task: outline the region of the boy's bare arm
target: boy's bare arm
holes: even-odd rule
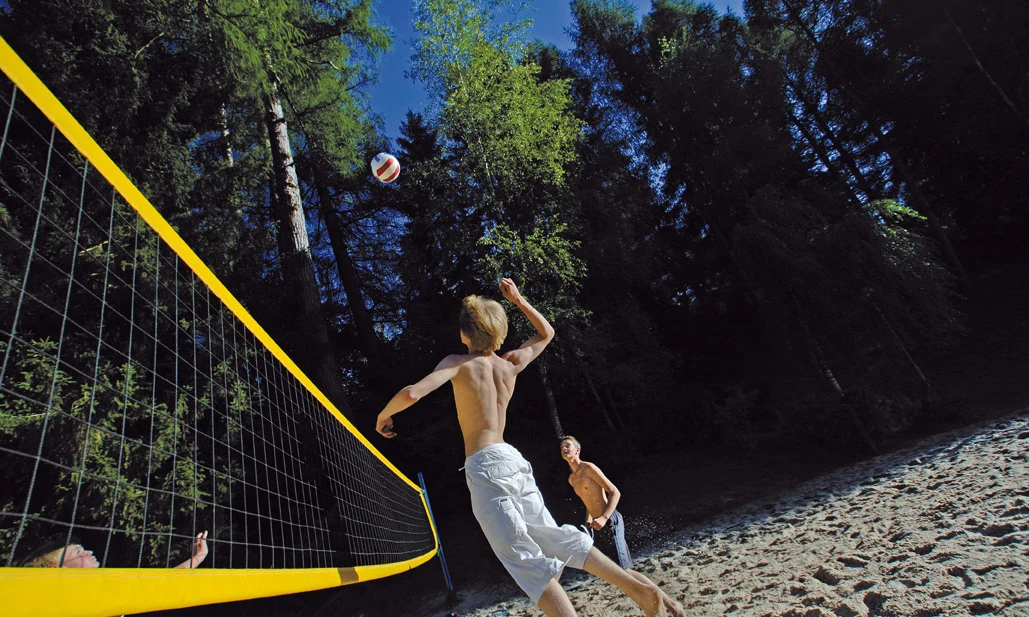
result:
[[[459,356],[448,356],[441,361],[431,373],[414,384],[407,386],[398,392],[387,404],[377,417],[376,431],[385,437],[391,438],[396,436],[391,417],[409,407],[426,395],[430,393],[449,381],[457,374],[462,362]]]
[[[197,568],[205,559],[208,554],[208,549],[206,541],[209,533],[205,530],[197,535],[193,542],[191,549],[191,557],[176,566],[177,569],[190,569]]]
[[[514,282],[509,278],[503,278],[499,284],[501,291],[505,298],[511,302],[523,312],[537,331],[537,335],[529,339],[516,350],[505,353],[502,357],[515,365],[517,372],[521,372],[525,367],[537,357],[555,336],[554,329],[544,316],[532,306],[520,293]]]
[[[585,469],[587,477],[592,480],[602,488],[608,495],[607,505],[602,516],[592,520],[591,525],[594,529],[602,529],[616,509],[620,498],[620,492],[616,486],[609,480],[597,466],[591,463],[585,463]]]

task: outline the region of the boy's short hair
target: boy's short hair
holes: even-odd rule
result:
[[[21,559],[19,565],[23,567],[60,567],[65,549],[75,545],[81,546],[81,542],[77,536],[68,537],[64,532],[50,537],[28,555]]]
[[[61,566],[63,556],[65,551],[65,547],[61,547],[50,552],[42,555],[25,563],[25,567],[40,567],[57,568]]]
[[[575,446],[577,448],[581,450],[581,445],[579,441],[573,436],[569,435],[565,435],[561,440],[562,444],[565,441],[571,441]]]
[[[471,352],[494,351],[498,350],[506,338],[508,327],[506,312],[498,302],[475,295],[471,295],[464,298],[459,318],[460,329],[471,342]]]

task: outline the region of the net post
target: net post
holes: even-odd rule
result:
[[[446,585],[448,589],[448,596],[453,598],[454,594],[454,589],[444,553],[442,541],[440,537],[438,528],[435,521],[424,478],[422,473],[418,471],[417,476],[428,511],[432,527],[436,535],[436,539],[438,547],[438,553],[443,572]]]

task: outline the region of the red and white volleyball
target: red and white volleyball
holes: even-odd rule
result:
[[[376,178],[382,182],[387,183],[393,182],[399,176],[400,170],[400,165],[398,159],[391,154],[385,153],[379,153],[371,161],[371,169]]]

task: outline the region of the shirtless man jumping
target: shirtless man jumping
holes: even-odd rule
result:
[[[575,609],[557,580],[565,566],[583,569],[619,587],[649,616],[684,616],[683,608],[643,574],[622,569],[592,546],[592,538],[571,525],[558,526],[546,508],[533,476],[531,466],[514,447],[504,442],[507,406],[513,393],[517,375],[538,356],[554,337],[554,328],[521,295],[513,280],[506,278],[498,284],[504,297],[524,313],[538,333],[518,348],[499,357],[495,354],[507,336],[507,316],[499,303],[472,295],[464,299],[460,315],[460,336],[469,353],[446,356],[428,376],[398,392],[378,415],[376,431],[389,439],[396,436],[392,417],[446,383],[451,381],[466,455],[465,470],[474,513],[495,554],[517,583],[548,617],[575,617]]]

